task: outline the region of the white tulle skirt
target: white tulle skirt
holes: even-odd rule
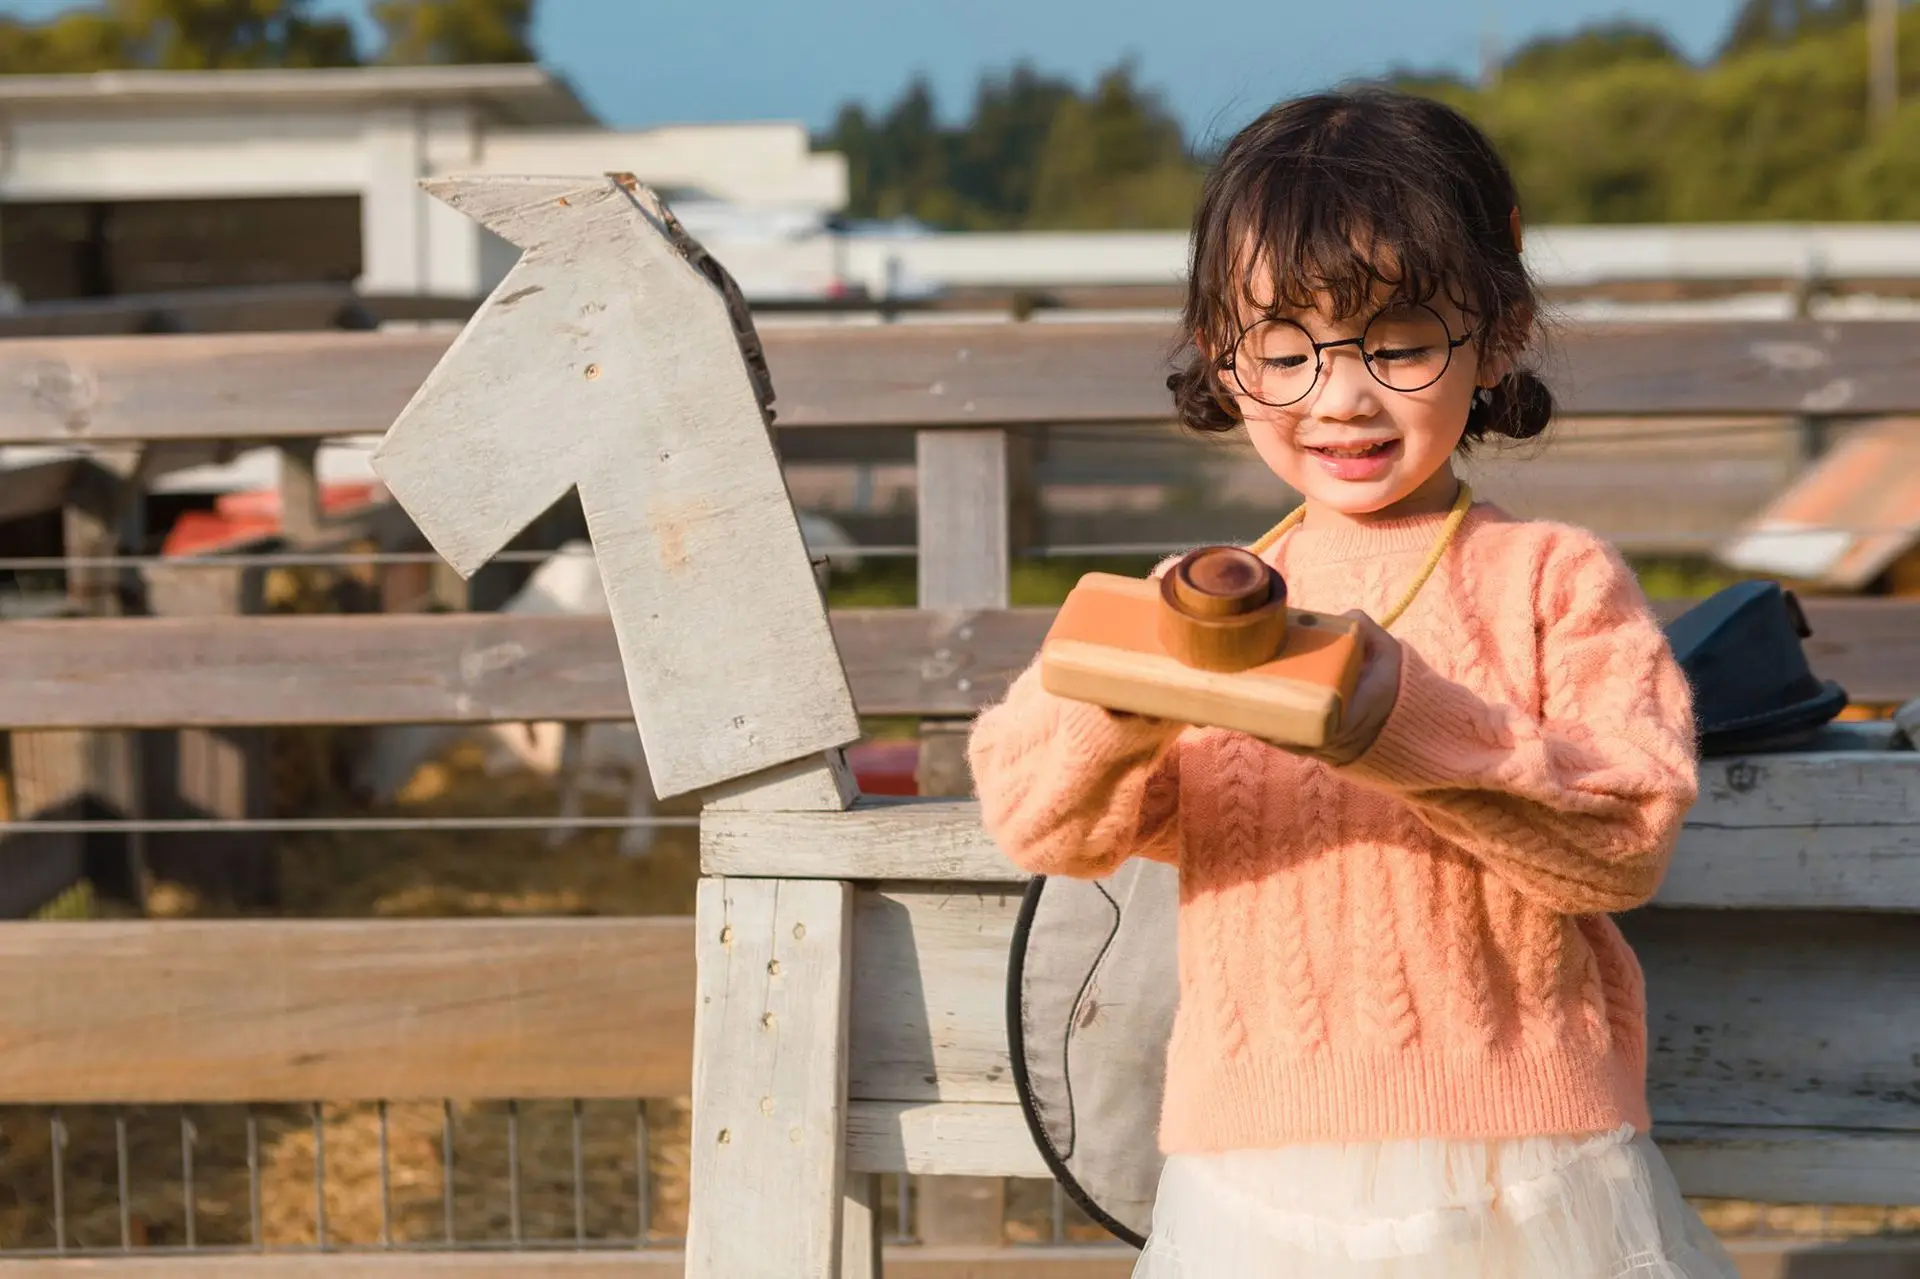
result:
[[[1733,1261],[1682,1196],[1662,1155],[1651,1141],[1628,1127],[1614,1134],[1495,1142],[1408,1141],[1327,1145],[1169,1157],[1162,1172],[1149,1242],[1133,1272],[1135,1279],[1737,1279]]]

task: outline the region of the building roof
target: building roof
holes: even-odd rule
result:
[[[64,75],[0,75],[0,108],[153,108],[171,105],[214,107],[229,110],[275,105],[331,105],[349,107],[398,102],[418,103],[455,102],[483,104],[509,123],[531,126],[595,125],[601,123],[565,79],[534,63],[465,66],[371,67],[202,71],[119,71]]]
[[[1920,420],[1899,417],[1862,424],[1843,436],[1718,555],[1723,563],[1740,571],[1777,575],[1840,591],[1859,591],[1920,542]]]

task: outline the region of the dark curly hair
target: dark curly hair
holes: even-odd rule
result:
[[[1458,112],[1436,101],[1373,86],[1300,98],[1274,107],[1235,134],[1205,183],[1193,228],[1178,372],[1167,379],[1181,423],[1196,430],[1223,433],[1241,424],[1232,396],[1221,383],[1220,354],[1235,346],[1243,311],[1311,310],[1323,294],[1341,320],[1357,316],[1386,285],[1394,302],[1425,303],[1441,293],[1481,320],[1484,349],[1515,355],[1527,347],[1539,300],[1516,243],[1518,197],[1512,175],[1485,134]],[[1536,373],[1516,369],[1492,389],[1490,404],[1476,395],[1461,444],[1463,451],[1489,435],[1528,440],[1546,429],[1554,398]]]

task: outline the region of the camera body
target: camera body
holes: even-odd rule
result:
[[[1210,545],[1184,555],[1155,581],[1097,572],[1084,575],[1069,593],[1040,648],[1041,680],[1047,691],[1118,711],[1243,732],[1270,741],[1318,748],[1329,741],[1353,692],[1363,654],[1356,621],[1288,608],[1284,582],[1273,568],[1243,548]]]

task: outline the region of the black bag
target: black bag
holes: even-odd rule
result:
[[[1092,1220],[1135,1248],[1144,1247],[1162,1163],[1157,1138],[1167,1044],[1178,999],[1176,928],[1179,888],[1176,868],[1136,857],[1102,880],[1035,877],[1027,887],[1012,939],[1008,983],[1008,1036],[1015,1084],[1030,1131],[1053,1176]],[[1800,742],[1832,719],[1847,703],[1844,688],[1812,676],[1800,640],[1811,634],[1795,597],[1773,582],[1750,582],[1717,593],[1666,625],[1667,639],[1693,690],[1702,756],[1784,749]]]

